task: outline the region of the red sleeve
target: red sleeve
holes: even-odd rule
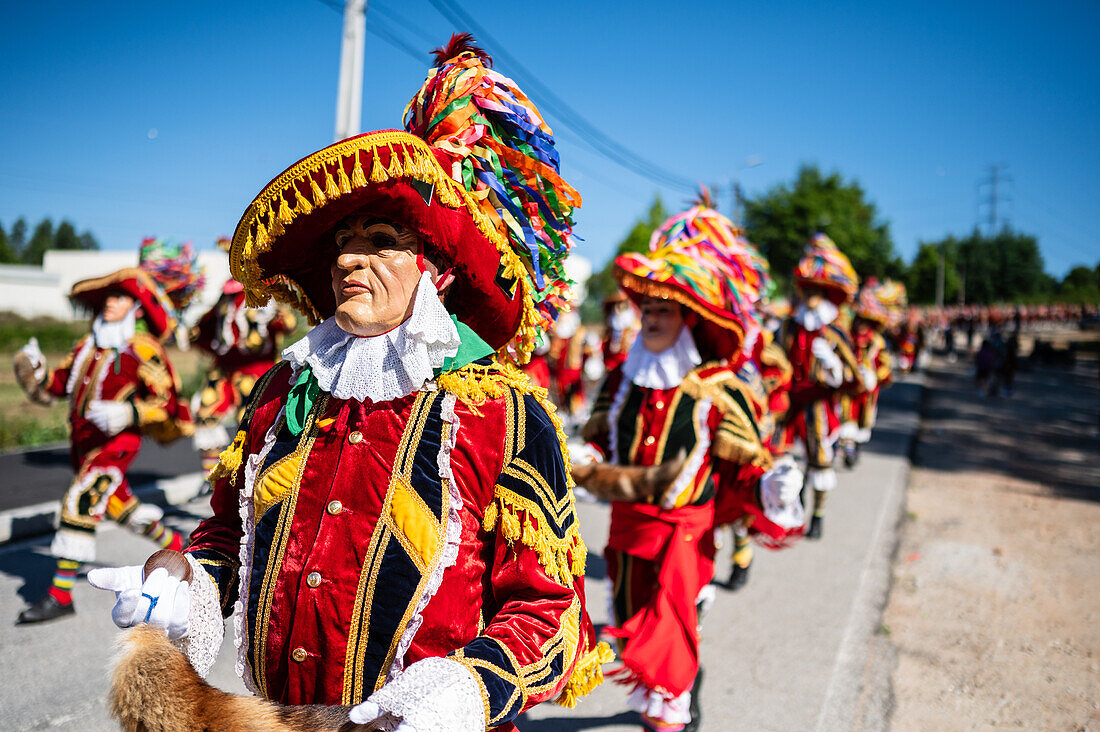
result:
[[[76,355],[90,336],[86,336],[78,342],[74,348],[56,369],[52,370],[47,377],[45,388],[52,395],[57,398],[62,398],[67,396],[67,384]]]
[[[523,710],[559,695],[568,704],[598,682],[600,663],[609,660],[610,650],[595,643],[594,631],[584,609],[583,570],[586,551],[580,536],[556,427],[532,396],[525,397],[527,437],[501,474],[483,526],[496,530],[493,559],[489,570],[494,603],[497,607],[479,636],[450,656],[470,669],[483,687],[489,728],[509,724]]]

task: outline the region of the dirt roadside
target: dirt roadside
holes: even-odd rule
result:
[[[923,414],[893,574],[894,581],[870,669],[892,669],[886,724],[896,730],[1017,728],[1063,730],[1100,730],[1100,391],[1096,359],[1082,359],[1073,370],[1040,367],[1019,374],[1012,398],[982,399],[977,396],[967,364],[936,362],[928,377]]]

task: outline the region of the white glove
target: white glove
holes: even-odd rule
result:
[[[127,566],[116,568],[97,568],[88,572],[88,582],[94,587],[115,592],[116,602],[112,610],[112,619],[119,628],[128,628],[141,623],[147,623],[165,629],[170,640],[177,640],[188,635],[190,602],[188,584],[169,575],[165,568],[157,568],[142,582],[143,566]]]
[[[811,342],[811,352],[817,360],[821,369],[822,379],[825,385],[831,388],[839,388],[843,382],[843,365],[839,357],[828,342],[823,338],[818,337]]]
[[[468,669],[453,659],[432,657],[415,662],[397,677],[388,682],[365,701],[350,710],[349,720],[357,725],[375,723],[373,728],[390,732],[482,732],[486,727],[485,714],[480,685]]]
[[[760,486],[761,499],[766,517],[783,528],[793,528],[803,524],[805,518],[800,496],[804,478],[803,473],[790,456],[786,456],[776,462],[775,466],[761,477]]]
[[[33,372],[35,379],[38,383],[42,383],[45,379],[47,374],[47,369],[44,355],[40,349],[37,339],[32,337],[25,346],[20,349],[20,353],[24,354],[32,364],[34,370]]]
[[[108,436],[113,436],[132,424],[134,416],[132,407],[129,403],[103,400],[94,400],[90,402],[84,416]]]
[[[874,370],[867,366],[860,366],[860,374],[863,386],[866,392],[872,392],[878,383],[878,380]]]

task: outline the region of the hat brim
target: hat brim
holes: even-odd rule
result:
[[[70,298],[84,307],[96,312],[102,309],[108,296],[120,292],[128,295],[142,306],[142,316],[152,334],[159,339],[170,333],[175,326],[175,320],[170,314],[170,306],[165,295],[146,272],[138,268],[125,268],[108,275],[82,280],[75,283],[70,292]]]
[[[744,340],[744,325],[729,313],[703,301],[684,285],[672,279],[659,280],[643,277],[626,269],[617,260],[614,270],[615,277],[632,302],[640,306],[642,299],[647,297],[674,301],[686,307],[700,317],[692,333],[702,357],[707,360],[730,358],[738,351]]]
[[[295,307],[315,323],[336,313],[331,271],[337,252],[332,229],[347,216],[360,213],[393,220],[415,231],[425,242],[426,256],[453,269],[455,279],[447,299],[448,309],[495,349],[504,348],[522,327],[532,327],[537,318],[523,276],[523,264],[469,194],[446,173],[451,163],[448,154],[405,132],[391,130],[364,134],[329,146],[295,163],[269,183],[249,206],[236,229],[230,251],[231,274],[245,286],[250,306],[264,303],[269,296]]]

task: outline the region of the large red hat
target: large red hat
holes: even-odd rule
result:
[[[95,312],[99,312],[103,307],[106,299],[110,294],[123,293],[133,298],[141,307],[143,312],[142,316],[152,335],[159,339],[163,338],[175,328],[176,322],[171,315],[172,305],[147,272],[135,267],[129,267],[105,276],[86,279],[76,282],[71,289],[70,298],[79,304]]]
[[[337,252],[332,230],[343,218],[358,213],[391,219],[413,230],[424,240],[428,256],[444,267],[452,267],[455,279],[447,299],[448,308],[496,350],[512,343],[515,357],[525,362],[541,330],[547,328],[565,302],[569,284],[561,263],[571,244],[572,210],[581,203],[578,194],[558,177],[558,160],[551,134],[532,103],[508,79],[491,69],[491,59],[464,34],[436,52],[437,64],[406,111],[406,131],[384,130],[342,140],[298,161],[266,185],[246,210],[233,236],[229,259],[233,276],[244,285],[250,305],[260,306],[271,297],[296,307],[314,323],[335,314],[330,269]]]
[[[859,278],[846,255],[842,253],[832,239],[822,233],[816,233],[808,242],[794,272],[795,283],[800,287],[815,286],[823,288],[828,298],[837,305],[852,301],[859,289]]]
[[[615,274],[623,289],[635,300],[643,296],[674,300],[687,307],[699,316],[693,331],[696,345],[705,358],[729,358],[740,349],[747,332],[758,328],[755,309],[764,280],[758,256],[728,219],[715,210],[708,191],[704,188],[695,204],[686,211],[669,218],[652,234],[649,254],[625,254],[615,260]]]

